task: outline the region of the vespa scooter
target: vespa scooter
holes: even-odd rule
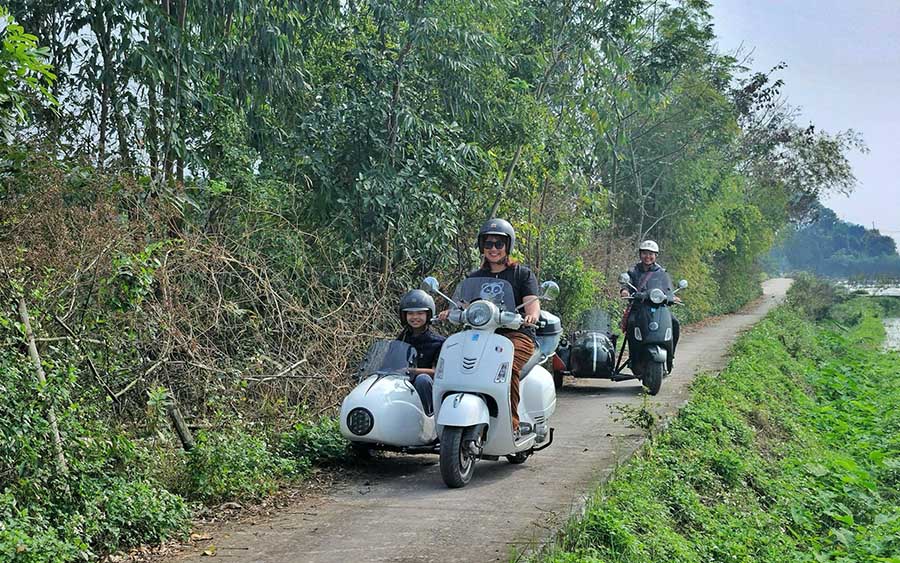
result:
[[[513,432],[510,402],[510,387],[513,346],[510,340],[494,331],[501,328],[519,329],[524,319],[515,306],[512,286],[505,280],[487,277],[468,278],[459,283],[453,299],[443,295],[435,278],[429,277],[423,281],[422,289],[443,296],[453,307],[447,319],[453,324],[464,326],[464,330],[449,337],[441,350],[435,373],[434,391],[435,417],[440,444],[440,467],[443,480],[451,488],[463,487],[471,481],[477,459],[496,460],[503,455],[512,464],[523,463],[530,455],[552,444],[553,431],[548,422],[556,407],[556,398],[552,375],[541,364],[553,355],[561,336],[560,319],[542,310],[536,351],[520,371],[519,434]],[[559,286],[549,280],[542,285],[542,295],[531,299],[552,299],[559,294]]]
[[[640,290],[631,284],[627,272],[620,275],[619,282],[632,288],[634,292],[631,296],[623,298],[632,301],[631,315],[635,315],[634,322],[629,324],[632,334],[626,334],[629,345],[629,357],[627,363],[634,375],[641,380],[650,395],[656,395],[660,390],[663,377],[668,374],[671,367],[670,359],[674,351],[673,334],[673,318],[669,307],[676,303],[675,294],[688,286],[687,280],[680,280],[678,288],[672,291],[668,275],[650,277],[646,287]],[[621,371],[624,366],[617,366],[616,373]]]

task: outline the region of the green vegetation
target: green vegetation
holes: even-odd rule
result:
[[[896,378],[897,353],[880,353],[877,346],[885,334],[879,316],[886,307],[896,312],[899,300],[838,297],[822,322],[815,324],[794,307],[779,307],[734,346],[732,363],[719,375],[700,375],[693,385],[692,398],[665,432],[654,438],[641,453],[628,462],[590,501],[583,519],[571,522],[566,532],[541,560],[557,562],[638,562],[773,561],[896,562],[900,547],[900,413],[900,379]],[[791,289],[791,302],[803,303],[817,296],[818,289],[805,282]]]
[[[863,147],[853,131],[830,134],[798,124],[798,116],[780,101],[781,69],[750,76],[735,58],[716,52],[708,5],[702,1],[494,0],[217,1],[10,0],[0,15],[0,119],[9,139],[0,148],[0,483],[4,514],[0,549],[20,559],[73,560],[184,532],[188,502],[257,497],[345,456],[332,416],[358,358],[374,337],[397,333],[396,298],[427,273],[450,285],[475,265],[474,233],[488,214],[509,217],[519,233],[518,258],[563,287],[556,307],[567,323],[588,307],[616,304],[616,275],[634,262],[636,242],[653,237],[662,245],[661,263],[693,284],[683,318],[688,321],[735,309],[759,294],[760,258],[782,226],[806,218],[821,194],[854,187],[846,153]],[[171,428],[179,413],[197,440],[189,454]],[[21,310],[29,312],[34,341],[28,340]]]
[[[838,219],[834,212],[828,208],[820,207],[814,219],[807,223],[789,228],[785,237],[772,251],[767,259],[769,270],[783,272],[800,270],[834,278],[860,278],[872,280],[881,278],[891,280],[900,279],[900,261],[895,242],[890,236],[883,235],[876,229],[870,229]]]

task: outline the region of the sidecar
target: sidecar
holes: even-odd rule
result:
[[[594,309],[584,312],[578,322],[575,329],[560,346],[557,352],[559,359],[554,365],[554,381],[558,389],[563,386],[563,377],[567,375],[579,378],[597,378],[619,380],[615,370],[615,350],[616,336],[612,333],[609,315],[602,310]]]
[[[342,403],[340,417],[340,431],[358,452],[365,453],[372,449],[389,450],[413,453],[436,453],[437,436],[433,416],[426,415],[418,394],[405,372],[406,368],[414,366],[416,361],[416,351],[409,344],[395,340],[379,340],[371,346],[357,372],[358,385],[349,393]]]

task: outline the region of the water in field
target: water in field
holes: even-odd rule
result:
[[[883,320],[886,331],[886,337],[884,343],[884,348],[887,350],[896,350],[900,351],[900,318],[887,318]]]
[[[896,297],[900,296],[900,284],[897,282],[883,283],[884,284],[859,283],[842,281],[837,283],[851,292],[863,293],[874,296],[891,296]]]

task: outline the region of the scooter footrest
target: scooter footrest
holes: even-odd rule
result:
[[[554,433],[554,428],[551,427],[549,430],[549,435],[548,439],[546,443],[538,447],[533,448],[532,451],[535,452],[545,449],[551,445],[553,441]]]

